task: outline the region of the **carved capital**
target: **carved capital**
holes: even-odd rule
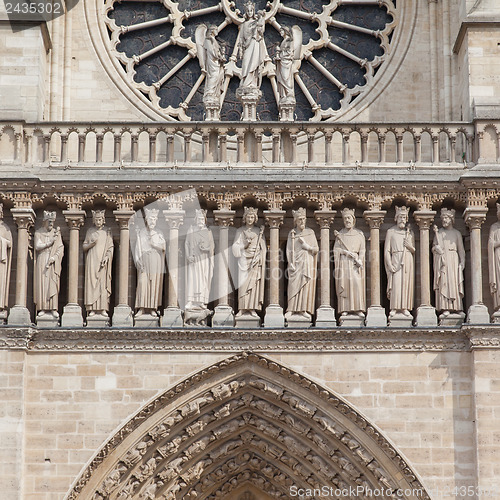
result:
[[[227,228],[232,225],[234,221],[234,217],[236,212],[232,210],[227,210],[221,209],[223,210],[214,210],[213,212],[216,224],[222,228]]]
[[[179,210],[163,210],[163,214],[166,221],[168,225],[170,230],[178,230],[183,223],[184,218],[185,214],[185,211]]]
[[[267,211],[264,211],[264,214],[266,222],[272,230],[273,229],[279,229],[279,228],[283,223],[284,219],[285,211],[279,210],[271,210]]]
[[[118,224],[120,228],[120,230],[124,229],[128,229],[130,220],[132,216],[136,213],[135,212],[131,210],[127,211],[128,210],[114,210],[113,213]]]
[[[434,221],[437,212],[430,210],[422,210],[420,211],[415,211],[413,215],[416,222],[420,230],[429,230]]]
[[[368,210],[363,212],[363,216],[369,225],[370,229],[380,229],[381,226],[384,220],[384,218],[387,212],[380,210]]]
[[[318,210],[313,213],[318,224],[321,229],[329,229],[335,217],[336,211],[326,210]]]
[[[480,229],[482,225],[486,219],[487,209],[476,207],[467,207],[464,212],[464,220],[470,231],[471,230],[476,229]]]
[[[29,209],[23,208],[12,208],[11,213],[16,224],[19,230],[23,229],[28,230],[33,226],[36,217],[34,212],[30,207]]]
[[[79,210],[65,210],[62,212],[65,218],[67,225],[71,229],[79,230],[84,223],[86,214],[85,211]]]

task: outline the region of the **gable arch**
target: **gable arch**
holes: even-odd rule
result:
[[[139,500],[143,499],[194,500],[233,499],[254,495],[263,500],[269,498],[290,499],[291,487],[309,491],[326,487],[331,490],[385,491],[377,497],[409,500],[429,498],[420,481],[404,459],[375,426],[338,395],[279,363],[257,354],[244,352],[219,362],[187,378],[149,403],[125,424],[99,451],[66,496],[66,500]]]

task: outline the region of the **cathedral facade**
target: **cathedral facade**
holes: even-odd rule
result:
[[[226,0],[75,0],[31,5],[5,2],[0,8],[0,481],[3,499],[20,500],[226,499],[230,500],[379,498],[388,499],[500,498],[500,7],[496,0],[313,0],[230,2]]]

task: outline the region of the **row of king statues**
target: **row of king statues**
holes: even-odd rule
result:
[[[264,306],[267,244],[263,225],[258,228],[258,209],[253,207],[244,207],[241,227],[237,229],[231,249],[238,266],[237,287],[238,305],[236,323],[259,325]],[[307,227],[306,208],[293,209],[294,228],[289,232],[286,245],[287,277],[287,306],[285,317],[289,324],[297,321],[310,325],[315,311],[319,246],[314,230]],[[339,320],[357,318],[362,322],[367,311],[366,294],[366,246],[364,233],[356,227],[355,209],[345,208],[341,211],[344,228],[336,232],[333,246],[334,276]],[[194,222],[187,231],[184,245],[185,271],[185,297],[184,318],[186,324],[206,325],[212,313],[208,308],[213,285],[215,246],[213,235],[207,224],[207,210],[196,210]],[[390,306],[389,320],[394,317],[413,319],[415,287],[415,235],[409,224],[409,208],[404,205],[395,208],[395,224],[387,230],[383,255],[387,281],[387,295]],[[455,210],[442,207],[440,215],[442,227],[433,226],[433,256],[435,305],[442,318],[463,313],[465,253],[462,235],[454,226]],[[145,219],[143,227],[135,229],[133,255],[137,270],[137,289],[135,299],[135,318],[148,317],[157,318],[163,297],[163,286],[168,250],[168,239],[157,226],[159,210],[145,207]],[[87,230],[83,244],[85,258],[84,303],[88,318],[107,319],[110,307],[114,245],[110,227],[105,226],[105,210],[92,210],[93,226]],[[34,301],[38,322],[57,320],[59,295],[64,247],[60,227],[55,227],[56,211],[45,211],[41,227],[34,233]],[[0,221],[0,317],[6,320],[13,243],[11,231],[4,221]],[[495,310],[500,310],[500,204],[497,204],[498,221],[491,226],[488,240],[489,282]],[[3,208],[0,204],[0,214],[3,219]]]

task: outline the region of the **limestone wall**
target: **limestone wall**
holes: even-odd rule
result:
[[[444,490],[462,486],[475,485],[476,465],[473,415],[481,416],[478,431],[481,486],[500,487],[494,453],[497,436],[500,401],[473,394],[474,387],[493,376],[490,370],[497,359],[496,352],[483,351],[473,355],[469,352],[293,353],[270,354],[271,357],[325,385],[345,398],[379,427],[418,473],[434,499],[444,498]],[[222,353],[69,353],[31,352],[26,354],[15,353],[9,371],[24,366],[25,399],[21,404],[21,372],[9,375],[11,389],[6,389],[15,406],[24,406],[24,419],[21,428],[24,433],[24,450],[19,449],[20,441],[3,450],[4,463],[12,461],[12,452],[17,444],[17,463],[23,467],[23,500],[61,500],[86,463],[113,432],[148,401],[182,378],[229,355]],[[6,500],[20,498],[12,487]]]

